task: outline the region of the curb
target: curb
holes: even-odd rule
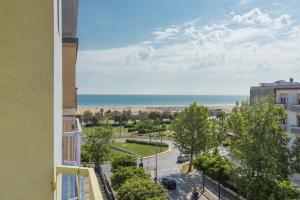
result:
[[[119,152],[129,155],[137,156],[138,157],[139,156],[140,158],[140,156],[134,153],[118,147],[114,147],[113,145],[112,149]]]
[[[173,149],[169,146],[168,150],[165,151],[160,153],[156,154],[150,156],[142,157],[143,159],[147,159],[155,157],[156,155],[159,156],[167,153],[171,151]]]

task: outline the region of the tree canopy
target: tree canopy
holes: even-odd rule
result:
[[[207,150],[208,134],[209,136],[210,127],[209,118],[208,120],[209,111],[207,107],[198,105],[194,103],[186,109],[174,120],[172,124],[172,128],[175,133],[175,144],[181,152],[190,156],[189,172],[191,170],[192,162],[193,158],[196,153],[204,152]]]
[[[286,112],[284,108],[279,106],[275,106],[272,100],[267,100],[253,103],[251,106],[248,102],[244,102],[241,106],[234,109],[229,118],[229,125],[235,136],[232,140],[231,148],[234,154],[238,167],[241,180],[241,188],[247,199],[266,199],[272,192],[274,183],[280,181],[287,180],[290,173],[289,168],[289,151],[286,145],[288,141],[284,131],[284,127],[282,123],[286,117]]]
[[[84,139],[85,145],[84,144],[84,149],[87,153],[89,158],[89,160],[93,161],[98,168],[105,159],[106,157],[110,152],[110,142],[112,135],[112,127],[109,125],[104,125],[101,127],[97,128],[93,131],[87,134]]]
[[[137,166],[137,163],[136,158],[128,155],[122,155],[114,157],[111,163],[112,168],[112,172],[116,172],[119,169],[125,167]]]
[[[161,187],[149,179],[143,179],[137,178],[133,177],[135,178],[129,179],[117,190],[117,196],[118,200],[134,200],[132,199],[141,200],[148,200],[152,199],[159,200],[167,200],[167,198],[165,190]]]

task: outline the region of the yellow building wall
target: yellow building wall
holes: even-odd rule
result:
[[[53,34],[54,27],[53,0],[32,0],[28,1],[22,0],[2,0],[0,8],[0,23],[1,27],[0,40],[0,141],[0,199],[7,200],[13,199],[32,200],[52,200],[54,195],[52,189],[51,184],[54,172],[53,160],[54,110],[54,91],[54,78],[53,61],[54,57]]]
[[[73,109],[77,108],[77,104],[76,77],[76,64],[77,48],[77,44],[75,43],[63,43],[63,48],[62,52],[63,58],[63,108],[66,109]]]

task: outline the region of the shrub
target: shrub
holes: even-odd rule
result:
[[[144,179],[148,179],[149,177],[150,176],[146,174],[143,168],[137,167],[124,167],[126,168],[121,168],[114,173],[111,178],[111,181],[113,189],[116,190],[129,179],[134,177],[137,178]]]
[[[125,155],[119,155],[121,156],[117,156],[114,158],[113,159],[111,163],[112,168],[112,172],[116,172],[119,169],[123,167],[126,167],[137,166],[136,158],[131,156]]]
[[[125,123],[124,128],[134,128],[134,124],[126,124]]]
[[[298,199],[300,198],[300,194],[296,187],[292,185],[289,181],[283,181],[276,183],[274,191],[275,199],[290,199],[288,200]]]
[[[223,146],[225,146],[226,147],[231,145],[231,139],[230,138],[226,138],[224,142],[223,141]]]
[[[147,200],[151,199],[160,200],[167,200],[167,197],[165,191],[161,186],[157,185],[152,181],[149,179],[130,178],[117,190],[117,199],[120,200],[130,200],[134,199],[139,200]]]
[[[153,142],[138,140],[126,139],[126,142],[129,143],[133,143],[145,145],[158,146],[168,147],[168,144],[164,143],[157,142]]]
[[[138,128],[134,127],[132,128],[128,128],[128,132],[134,132],[140,130]]]

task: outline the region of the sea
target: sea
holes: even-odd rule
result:
[[[184,106],[189,105],[195,102],[199,104],[206,105],[233,105],[239,102],[239,103],[248,99],[248,96],[240,95],[101,95],[96,95],[78,94],[77,101],[78,107],[124,107],[131,106],[129,107],[140,106]]]

